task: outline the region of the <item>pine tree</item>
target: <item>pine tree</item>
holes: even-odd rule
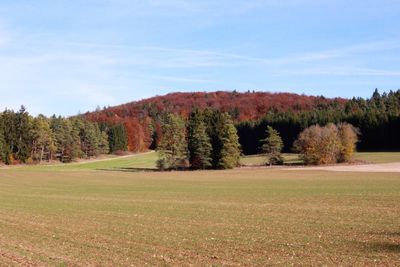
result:
[[[109,130],[108,131],[108,135],[109,149],[111,153],[113,153],[117,151],[125,151],[128,149],[128,145],[127,136],[126,130],[123,124],[117,124],[112,126],[111,126]]]
[[[188,143],[189,159],[192,169],[204,169],[208,168],[212,166],[212,160],[211,156],[212,148],[209,137],[206,131],[206,128],[202,114],[198,111],[193,111],[190,116],[188,123]]]
[[[221,128],[219,130],[219,138],[222,146],[219,155],[217,168],[230,169],[238,166],[240,159],[240,149],[239,138],[237,134],[237,131],[229,114],[223,112],[222,117],[221,123],[222,122]]]
[[[283,164],[283,159],[281,153],[281,152],[283,148],[283,142],[281,137],[280,136],[279,132],[270,126],[267,126],[266,134],[266,138],[261,140],[261,144],[262,144],[261,148],[263,153],[265,154],[267,159],[267,163],[270,165],[278,165]]]
[[[57,117],[53,116],[50,121],[50,125],[54,135],[57,156],[61,162],[68,162],[72,161],[76,158],[82,157],[83,153],[81,150],[81,146],[79,134],[79,129],[73,126],[72,119],[66,119],[61,117]]]
[[[4,127],[3,117],[4,116],[0,115],[0,160],[4,162],[6,162],[7,153],[6,148],[6,144],[5,140],[4,133],[5,128]]]
[[[29,115],[24,106],[21,106],[20,110],[16,114],[16,119],[15,123],[16,135],[15,157],[22,162],[26,162],[30,155],[31,150],[30,146],[32,138],[32,117]]]
[[[180,167],[186,167],[187,155],[187,151],[186,130],[185,123],[181,117],[175,114],[167,114],[162,126],[162,139],[157,149],[159,153],[159,158],[157,162],[158,168],[162,170],[169,169],[177,169]]]

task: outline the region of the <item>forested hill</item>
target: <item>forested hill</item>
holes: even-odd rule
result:
[[[104,123],[123,124],[127,130],[129,151],[142,151],[146,150],[153,145],[159,132],[159,122],[164,113],[176,113],[186,118],[194,108],[202,110],[208,108],[228,112],[236,123],[247,121],[258,121],[269,113],[277,113],[290,112],[294,113],[307,112],[317,109],[325,109],[333,107],[339,109],[344,109],[347,100],[340,98],[330,99],[323,97],[319,97],[285,93],[252,92],[240,93],[235,91],[231,92],[221,91],[216,92],[174,93],[163,96],[158,96],[105,109],[90,113],[85,114],[86,118],[92,121]]]
[[[107,117],[113,116],[122,118],[140,116],[153,116],[163,112],[168,112],[177,113],[185,117],[187,117],[193,109],[203,109],[210,108],[230,113],[233,118],[237,121],[250,120],[258,119],[266,114],[269,110],[280,111],[303,111],[310,110],[316,107],[334,103],[337,105],[345,106],[346,100],[342,98],[329,99],[321,96],[309,96],[289,93],[249,92],[244,93],[221,91],[215,92],[204,92],[184,93],[180,92],[168,94],[164,96],[158,96],[105,109],[99,112],[91,113],[90,116]]]

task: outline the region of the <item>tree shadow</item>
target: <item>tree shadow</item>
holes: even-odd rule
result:
[[[124,168],[119,168],[105,169],[107,168],[101,169],[97,169],[97,170],[101,171],[105,171],[122,172],[160,172],[160,170],[155,168],[140,168],[126,167],[122,167]]]
[[[363,243],[364,247],[365,245],[368,251],[379,252],[399,253],[400,253],[400,245],[399,243],[395,243],[384,241],[386,242],[378,242],[366,243],[368,244]]]
[[[394,239],[396,241],[376,241],[364,243],[365,242],[357,242],[358,245],[364,249],[365,249],[371,252],[379,252],[396,253],[400,253],[400,243],[398,239],[400,236],[400,232],[371,232],[368,234],[385,237],[390,239]]]

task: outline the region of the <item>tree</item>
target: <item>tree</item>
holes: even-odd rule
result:
[[[33,160],[37,160],[41,163],[44,157],[48,160],[52,158],[52,154],[57,150],[54,143],[54,136],[49,123],[48,119],[42,115],[37,116],[39,117],[34,118],[33,122],[32,133],[32,140],[33,138],[31,156]]]
[[[295,149],[301,154],[301,158],[304,160],[305,164],[313,164],[317,165],[322,164],[328,164],[349,161],[354,152],[358,133],[354,127],[349,124],[339,124],[338,126],[333,124],[329,124],[324,127],[318,125],[314,125],[301,132],[298,138],[295,142]]]
[[[14,158],[14,153],[16,149],[17,140],[16,121],[16,115],[14,111],[10,110],[6,110],[2,113],[3,129],[4,129],[3,133],[5,145],[4,152],[4,160],[3,158],[4,163],[9,164],[13,164]]]
[[[117,151],[126,151],[128,147],[128,143],[127,134],[126,130],[123,124],[115,124],[117,125],[112,125],[108,131],[108,135],[109,149],[111,153],[113,153]]]
[[[79,134],[79,129],[73,127],[71,119],[66,119],[61,117],[57,117],[53,116],[50,121],[50,125],[52,130],[54,134],[55,143],[57,152],[56,151],[56,156],[60,161],[65,162],[69,162],[75,159],[75,158],[82,157],[83,153],[81,149],[80,139]]]
[[[211,157],[212,147],[209,136],[206,131],[206,128],[202,114],[198,110],[192,112],[189,118],[188,125],[188,141],[189,161],[193,169],[204,169],[208,168],[212,166],[212,159]]]
[[[261,140],[261,144],[262,144],[261,148],[263,153],[265,154],[267,159],[267,163],[270,165],[278,165],[283,164],[283,159],[281,153],[281,152],[283,148],[283,142],[278,131],[277,131],[270,126],[268,126],[266,132],[266,138]]]
[[[5,130],[2,116],[0,114],[0,159],[1,161],[6,162],[6,158],[8,153],[7,152],[7,148],[4,135],[4,130]]]
[[[157,162],[158,168],[162,170],[171,169],[177,169],[180,167],[185,167],[187,164],[187,147],[186,134],[185,123],[182,118],[178,115],[174,114],[167,114],[162,125],[162,139],[157,149],[159,153],[159,158]]]
[[[338,132],[341,143],[341,149],[339,155],[338,161],[341,162],[347,162],[349,161],[356,150],[356,144],[358,141],[358,137],[360,134],[359,130],[352,125],[347,123],[341,123],[337,125],[338,129]]]
[[[221,122],[222,122],[221,128],[219,130],[219,138],[222,145],[221,150],[219,154],[217,167],[224,169],[230,169],[235,167],[239,165],[240,157],[240,149],[239,138],[237,134],[237,131],[228,113],[223,113]]]
[[[103,131],[100,131],[100,134],[99,139],[100,137],[99,144],[99,153],[102,154],[108,154],[110,151],[108,139],[108,136],[107,132]]]
[[[32,117],[29,115],[24,106],[21,106],[20,110],[16,114],[15,128],[16,130],[16,137],[15,142],[16,140],[15,151],[15,158],[25,163],[29,157],[31,151],[30,146],[32,138]]]

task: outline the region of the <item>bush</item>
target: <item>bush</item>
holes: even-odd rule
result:
[[[350,160],[355,150],[358,139],[359,131],[351,125],[346,123],[342,123],[337,125],[329,124],[323,127],[316,125],[310,127],[301,132],[298,138],[295,142],[295,150],[301,154],[301,158],[304,160],[305,164],[311,165],[330,164],[341,162],[346,162]]]

